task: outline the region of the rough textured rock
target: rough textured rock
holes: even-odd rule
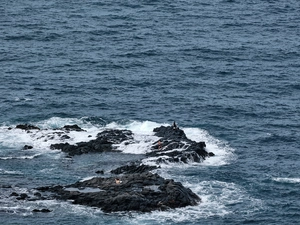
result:
[[[188,163],[189,161],[196,162],[200,162],[209,156],[213,156],[213,153],[208,153],[205,148],[206,146],[205,142],[196,142],[191,140],[187,138],[183,130],[182,130],[177,127],[169,126],[165,127],[164,125],[153,130],[156,136],[161,137],[158,141],[154,143],[151,149],[152,151],[146,154],[149,157],[157,157],[157,163],[168,162],[179,162]]]
[[[48,209],[35,209],[33,210],[32,211],[32,212],[37,213],[37,212],[48,213],[52,211]]]
[[[85,130],[81,128],[77,125],[76,124],[74,125],[65,125],[62,129],[62,130],[71,131],[77,131],[78,132],[85,131]]]
[[[194,162],[201,162],[207,157],[214,156],[214,154],[205,150],[206,145],[205,142],[196,142],[187,138],[185,132],[174,125],[172,126],[163,126],[156,128],[153,130],[156,136],[161,138],[151,146],[151,151],[146,154],[146,157],[152,157],[156,158],[156,163],[183,162],[183,163]],[[110,151],[117,151],[113,144],[119,144],[125,141],[129,144],[133,141],[133,135],[131,131],[127,130],[106,130],[98,134],[96,139],[88,142],[79,142],[73,145],[66,143],[51,144],[50,149],[59,149],[71,156],[89,153],[100,153]],[[82,131],[82,129],[76,125],[72,125],[63,127],[68,130],[73,129],[77,131]],[[66,138],[62,140],[69,138],[65,134]]]
[[[160,168],[156,166],[152,166],[141,164],[136,163],[132,163],[129,165],[122,166],[118,168],[110,171],[112,172],[110,173],[117,174],[126,174],[141,173],[148,172],[158,168]]]
[[[101,208],[104,212],[127,211],[134,211],[149,212],[155,210],[164,210],[181,207],[197,205],[200,201],[199,197],[189,189],[184,187],[181,183],[172,181],[174,180],[165,179],[156,174],[148,173],[135,173],[121,176],[117,178],[105,178],[97,177],[81,182],[77,182],[71,185],[65,186],[44,187],[38,188],[39,191],[55,193],[54,198],[64,200],[72,200],[74,204],[78,204]]]
[[[98,153],[110,151],[117,151],[113,144],[119,144],[124,141],[128,141],[133,139],[132,135],[133,135],[131,131],[127,130],[105,130],[97,135],[97,138],[88,142],[81,142],[74,144],[76,145],[71,145],[68,143],[63,143],[53,144],[49,147],[52,149],[59,149],[67,153],[71,156],[78,155],[86,153]]]
[[[24,193],[22,193],[19,195],[20,196],[15,199],[19,200],[24,200],[28,198],[28,195]]]
[[[18,200],[31,201],[50,199],[71,200],[74,204],[78,204],[101,208],[104,212],[131,211],[149,212],[155,210],[166,210],[174,208],[197,205],[200,201],[199,197],[189,189],[184,187],[181,183],[169,179],[165,179],[158,175],[150,172],[160,167],[154,166],[144,165],[141,160],[115,169],[111,171],[113,177],[96,177],[91,179],[65,186],[60,185],[36,188],[39,192],[29,195],[23,193],[19,194],[14,192],[10,195]],[[200,162],[207,157],[214,156],[214,154],[206,151],[206,146],[205,142],[196,142],[187,138],[183,130],[179,129],[174,122],[173,126],[162,126],[154,129],[154,134],[160,138],[157,142],[153,143],[150,150],[144,157],[152,157],[157,164],[175,162],[186,163],[191,162]],[[96,139],[85,142],[79,142],[73,145],[66,143],[51,144],[51,149],[59,149],[68,154],[69,157],[86,153],[100,153],[110,151],[117,151],[115,144],[123,143],[128,144],[133,142],[133,133],[128,130],[114,130],[112,129],[103,131],[97,135]],[[85,131],[76,125],[67,125],[52,134],[64,141],[70,138],[66,133],[73,131],[80,132]],[[18,128],[26,130],[37,129],[32,125],[23,125]],[[104,171],[100,170],[95,173],[104,176]],[[42,212],[43,209],[36,209],[35,212]],[[28,149],[32,146],[24,146],[24,149]],[[51,134],[48,138],[47,139],[51,138]]]
[[[25,131],[32,130],[40,130],[40,128],[32,125],[26,124],[19,124],[21,125],[17,125],[16,128],[18,129],[27,130]]]

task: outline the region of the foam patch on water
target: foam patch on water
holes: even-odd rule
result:
[[[18,149],[20,150],[26,145],[34,147],[30,151],[50,152],[50,146],[51,144],[68,142],[70,144],[74,144],[78,142],[84,141],[88,141],[95,138],[98,133],[104,130],[104,128],[98,127],[84,122],[84,120],[80,119],[64,118],[54,117],[47,120],[42,121],[35,123],[31,124],[38,127],[42,130],[33,130],[27,131],[15,128],[17,124],[9,126],[0,126],[0,156],[4,148],[7,151]],[[86,131],[80,132],[72,131],[64,132],[61,130],[57,130],[57,128],[61,128],[66,125],[72,125],[76,124]],[[66,139],[62,138],[63,135],[66,135],[70,138]]]
[[[3,212],[11,214],[16,214],[24,216],[29,216],[35,214],[32,210],[39,209],[37,210],[45,209],[50,210],[50,214],[54,213],[55,214],[66,214],[66,216],[78,216],[76,215],[86,216],[90,218],[96,218],[103,215],[101,210],[99,208],[95,208],[84,206],[78,205],[74,205],[69,202],[65,202],[54,200],[48,200],[28,201],[6,202],[2,200],[0,206],[0,212]]]
[[[228,145],[228,144],[223,141],[219,140],[211,135],[206,131],[202,129],[196,128],[183,128],[184,131],[189,139],[199,142],[200,141],[204,141],[206,144],[206,151],[208,152],[212,152],[216,155],[215,156],[206,158],[207,159],[203,161],[203,165],[212,166],[219,166],[227,164],[232,160],[235,159],[234,151],[235,150]]]
[[[3,212],[9,214],[15,214],[23,216],[28,216],[36,214],[32,210],[39,209],[37,210],[46,209],[50,210],[49,214],[53,213],[57,215],[66,214],[66,216],[73,216],[80,215],[87,216],[90,218],[95,218],[103,215],[102,211],[98,208],[94,208],[86,206],[77,205],[73,205],[70,201],[48,200],[25,201],[21,200],[16,201],[15,198],[10,196],[11,193],[14,192],[27,194],[29,197],[34,198],[33,194],[37,191],[33,190],[19,187],[0,189],[0,213]],[[94,191],[88,189],[86,191]]]
[[[280,177],[278,178],[273,178],[274,181],[284,183],[300,183],[300,178],[284,178]]]
[[[0,169],[0,174],[4,174],[17,175],[23,174],[23,173],[19,171],[15,171],[9,170]]]
[[[144,154],[150,151],[151,145],[159,139],[158,137],[154,136],[153,129],[156,127],[161,126],[161,124],[149,121],[140,122],[136,121],[131,121],[130,123],[123,125],[122,125],[115,123],[108,124],[106,127],[110,129],[127,129],[132,131],[134,140],[130,145],[123,143],[116,145],[117,149],[125,153],[134,154]]]
[[[5,160],[18,159],[33,159],[40,155],[41,154],[34,154],[36,155],[28,156],[22,156],[16,157],[12,156],[4,157],[0,157],[1,160]]]

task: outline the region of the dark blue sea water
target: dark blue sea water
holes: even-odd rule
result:
[[[300,220],[300,170],[300,2],[296,0],[210,0],[141,1],[131,0],[100,1],[94,0],[37,1],[29,0],[1,0],[0,9],[0,194],[0,224],[179,224],[298,224]],[[207,150],[217,154],[200,164],[192,163],[185,165],[176,164],[164,165],[157,172],[165,178],[172,178],[190,188],[203,199],[199,206],[182,208],[165,212],[139,213],[119,213],[105,214],[98,209],[57,201],[41,201],[35,202],[17,201],[9,195],[13,192],[31,193],[34,187],[56,184],[68,184],[94,176],[96,170],[102,169],[106,171],[142,157],[153,139],[152,129],[163,124],[170,124],[175,120],[191,139],[207,142]],[[78,156],[68,160],[61,152],[49,150],[50,144],[58,142],[57,137],[48,138],[52,130],[68,124],[78,124],[92,136],[107,128],[127,128],[135,132],[136,145],[128,147],[120,146],[121,153]],[[29,134],[17,129],[6,129],[21,123],[27,123],[42,127],[43,131]],[[72,143],[88,139],[86,134],[70,133]],[[32,213],[34,208],[49,208],[51,213]],[[33,149],[25,151],[21,148],[26,144],[33,145]]]

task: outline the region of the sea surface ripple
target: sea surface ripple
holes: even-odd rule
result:
[[[93,159],[85,158],[79,165],[83,171],[63,167],[64,159],[52,153],[33,152],[27,160],[12,153],[23,143],[17,133],[15,143],[8,142],[8,134],[2,130],[19,123],[44,124],[45,128],[56,117],[61,126],[71,118],[85,126],[104,127],[114,122],[120,127],[133,126],[134,122],[142,123],[142,127],[150,120],[159,125],[176,121],[182,128],[192,129],[191,135],[207,131],[207,141],[218,149],[232,152],[231,160],[215,165],[211,162],[201,166],[193,166],[183,169],[176,167],[161,172],[166,176],[175,177],[204,197],[203,208],[191,209],[166,213],[158,212],[146,216],[137,214],[108,216],[95,209],[75,208],[63,203],[51,203],[56,211],[60,208],[73,212],[44,215],[33,215],[28,212],[26,205],[19,210],[17,204],[0,201],[0,215],[5,224],[100,224],[99,219],[105,224],[296,224],[300,219],[299,187],[300,133],[300,0],[261,1],[257,0],[213,0],[209,1],[184,0],[166,1],[132,0],[98,1],[94,0],[44,1],[23,0],[9,1],[2,0],[0,8],[0,127],[0,174],[6,182],[16,184],[24,188],[32,188],[29,179],[36,185],[44,182],[48,175],[51,182],[71,182],[88,175],[89,168],[81,164]],[[48,161],[56,165],[47,170],[41,166]],[[30,171],[35,167],[40,168],[42,173]],[[131,157],[125,155],[123,162]],[[114,157],[107,154],[108,161]],[[92,165],[99,165],[100,160]]]

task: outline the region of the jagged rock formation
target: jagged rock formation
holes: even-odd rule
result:
[[[133,135],[131,131],[127,130],[105,130],[97,135],[97,138],[88,142],[81,142],[74,144],[76,145],[71,145],[68,143],[63,143],[53,144],[49,147],[52,149],[59,149],[67,153],[71,156],[78,155],[86,153],[98,153],[110,151],[117,151],[116,147],[115,149],[113,145],[114,144],[119,144],[124,141],[128,141],[133,139],[132,135]]]
[[[146,172],[147,173],[139,173],[129,174],[116,178],[113,177],[107,178],[96,177],[82,182],[77,182],[71,185],[65,186],[44,187],[38,188],[39,191],[56,193],[52,197],[63,200],[72,200],[72,204],[78,204],[101,208],[104,212],[127,211],[134,211],[149,212],[155,210],[166,210],[171,208],[186,207],[184,206],[196,205],[200,202],[200,198],[189,189],[184,187],[181,183],[160,177],[159,175]]]
[[[21,125],[17,125],[16,128],[18,129],[27,130],[25,131],[34,130],[40,130],[40,128],[32,125],[26,124],[19,124]]]
[[[46,199],[72,200],[73,204],[78,204],[101,208],[104,212],[127,211],[133,211],[149,212],[155,210],[165,210],[173,208],[197,205],[201,199],[189,189],[184,187],[181,183],[169,179],[165,179],[152,171],[160,167],[154,166],[144,165],[141,160],[137,162],[132,162],[128,165],[122,166],[111,171],[113,177],[97,177],[84,181],[65,186],[56,186],[40,187],[36,189],[41,192],[36,193],[31,197],[25,194],[12,193],[11,196],[15,196],[17,200],[25,200],[32,201]],[[157,142],[153,143],[150,150],[145,156],[154,159],[157,164],[174,162],[187,163],[190,161],[195,162],[200,162],[206,158],[215,154],[206,151],[206,146],[205,142],[196,142],[187,138],[183,130],[179,129],[174,122],[173,126],[162,126],[154,129],[155,136],[161,137]],[[97,135],[96,139],[85,142],[79,142],[74,145],[67,143],[59,143],[50,145],[51,149],[59,149],[71,156],[87,153],[100,153],[110,151],[117,151],[115,144],[123,143],[128,144],[134,142],[133,133],[128,130],[111,130],[103,131]],[[76,125],[67,125],[60,129],[59,133],[60,137],[64,137],[63,140],[68,139],[67,133],[71,131],[83,132],[84,130]],[[27,130],[36,129],[40,129],[30,125],[18,125],[17,128]],[[98,176],[104,175],[104,171],[97,171]],[[24,146],[24,150],[32,148],[32,146]],[[37,209],[36,212],[46,211]]]
[[[191,140],[187,138],[183,130],[182,130],[177,127],[171,126],[166,127],[162,126],[154,129],[154,131],[156,136],[161,137],[157,142],[152,145],[152,151],[146,154],[147,157],[157,157],[157,163],[166,162],[181,162],[186,163],[189,161],[200,162],[209,156],[213,156],[213,153],[208,153],[205,148],[206,146],[205,142],[196,142]]]
[[[110,171],[111,173],[116,174],[128,174],[139,173],[143,173],[151,171],[160,167],[155,166],[150,166],[142,164],[138,165],[136,164],[138,163],[132,163],[129,165],[122,166],[116,169]]]

